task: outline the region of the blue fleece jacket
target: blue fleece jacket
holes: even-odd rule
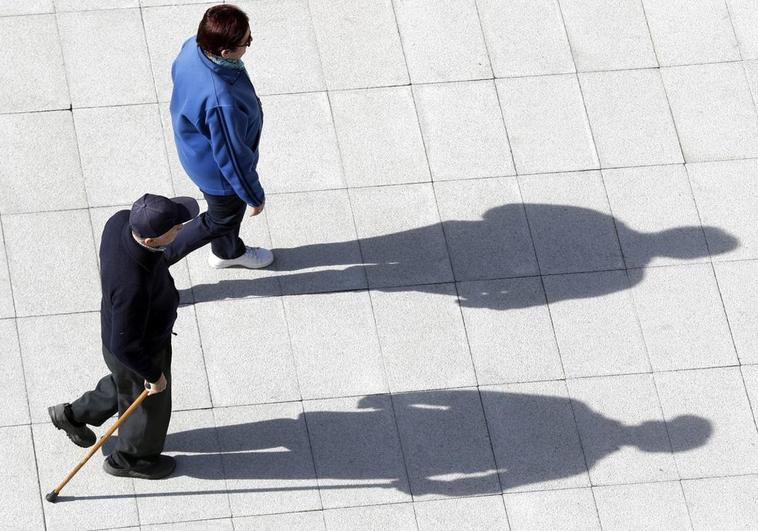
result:
[[[172,67],[173,89],[170,108],[176,146],[181,163],[193,182],[205,193],[224,196],[236,194],[250,206],[259,206],[264,202],[265,196],[256,169],[259,157],[258,147],[263,123],[263,112],[254,88],[245,71],[214,64],[203,52],[192,37],[185,42]]]

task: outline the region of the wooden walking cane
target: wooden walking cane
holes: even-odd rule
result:
[[[118,428],[142,402],[148,395],[148,391],[146,388],[134,401],[126,411],[117,420],[114,424],[98,441],[87,453],[79,463],[74,467],[57,487],[45,496],[47,502],[55,503],[60,492],[65,486],[77,473],[86,463],[103,445]]]

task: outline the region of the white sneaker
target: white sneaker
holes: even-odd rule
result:
[[[259,247],[252,247],[246,246],[246,250],[244,254],[239,257],[232,259],[223,259],[214,255],[212,251],[209,251],[208,262],[211,267],[218,269],[230,267],[241,267],[253,269],[263,268],[271,264],[274,259],[273,253],[267,249]]]

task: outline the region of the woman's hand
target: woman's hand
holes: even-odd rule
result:
[[[263,203],[257,207],[251,207],[250,210],[250,217],[256,216],[258,215],[264,210],[265,202]]]

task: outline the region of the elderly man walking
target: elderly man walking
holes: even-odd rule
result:
[[[82,447],[92,446],[96,441],[95,433],[86,425],[99,426],[118,411],[121,416],[145,387],[149,390],[149,395],[142,404],[120,427],[116,449],[105,459],[103,469],[111,475],[147,479],[158,479],[171,475],[176,465],[173,457],[161,455],[171,415],[171,338],[179,301],[179,296],[170,273],[164,251],[180,232],[184,223],[196,217],[199,211],[198,203],[192,198],[173,198],[145,194],[133,204],[132,209],[119,211],[108,220],[103,231],[100,250],[102,296],[101,309],[101,331],[103,356],[110,373],[99,381],[95,389],[87,392],[70,404],[62,403],[48,408],[53,425],[64,431],[73,442]]]

